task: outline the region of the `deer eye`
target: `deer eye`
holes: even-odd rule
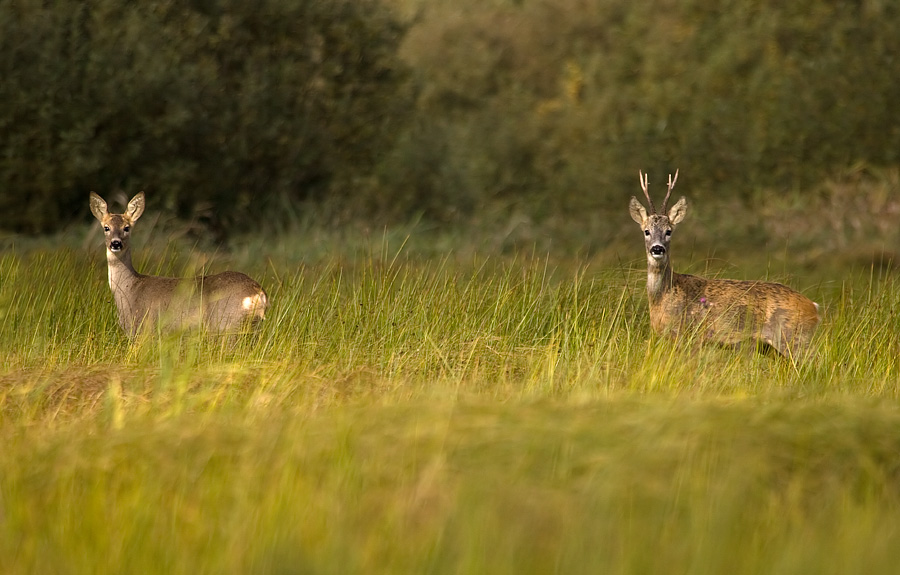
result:
[[[669,235],[670,237],[672,233],[672,230],[666,230],[665,234],[668,238]]]
[[[648,230],[644,230],[645,236],[649,237],[650,235],[650,231]]]
[[[129,232],[130,230],[130,226],[124,226],[123,230],[126,232]]]
[[[103,226],[103,228],[105,232],[109,232],[110,231],[110,227],[108,226]]]

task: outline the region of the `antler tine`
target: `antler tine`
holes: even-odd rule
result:
[[[649,194],[648,187],[648,174],[643,174],[641,170],[639,170],[639,175],[641,186],[649,205],[650,209],[653,214],[657,214],[651,198]]]
[[[665,214],[666,211],[667,203],[669,199],[671,192],[674,187],[678,177],[678,168],[676,171],[674,178],[669,173],[668,187],[666,195],[664,200],[662,209]]]

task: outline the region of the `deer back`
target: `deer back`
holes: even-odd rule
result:
[[[805,296],[783,284],[773,282],[709,279],[683,274],[673,274],[672,287],[655,302],[651,302],[651,324],[655,331],[674,333],[689,330],[705,339],[726,344],[733,344],[749,339],[764,341],[784,353],[805,345],[819,322],[818,305]]]
[[[186,279],[138,275],[130,286],[121,286],[125,289],[114,290],[120,321],[126,332],[135,333],[141,329],[146,329],[160,321],[166,329],[180,329],[202,327],[215,332],[223,332],[238,329],[247,324],[252,324],[264,318],[267,301],[266,293],[257,282],[243,273],[229,271],[218,274]]]

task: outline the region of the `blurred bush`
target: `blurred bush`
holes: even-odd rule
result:
[[[857,164],[890,168],[900,161],[900,4],[883,1],[665,0],[269,0],[253,3],[224,0],[163,1],[90,0],[82,3],[36,0],[0,1],[0,228],[40,233],[74,212],[87,216],[86,191],[147,190],[153,204],[188,218],[202,216],[213,229],[258,225],[267,216],[317,204],[341,215],[406,219],[416,214],[435,221],[467,219],[489,208],[566,222],[607,209],[622,211],[628,196],[638,192],[637,170],[649,171],[652,192],[661,193],[666,173],[681,168],[680,190],[696,199],[718,196],[758,199],[763,191],[805,190]],[[400,22],[390,9],[414,16]]]
[[[261,217],[301,200],[320,200],[370,174],[381,150],[389,147],[410,104],[404,91],[410,87],[396,53],[404,28],[377,0],[271,0],[244,2],[233,0],[64,1],[19,0],[0,3],[0,229],[33,232],[49,230],[74,213],[85,213],[88,190],[107,193],[120,188],[130,195],[145,188],[154,206],[200,220],[214,230],[259,224]]]
[[[417,202],[464,209],[473,204],[473,194],[485,201],[526,202],[535,216],[580,215],[589,210],[623,207],[628,195],[639,193],[637,170],[650,171],[651,190],[661,194],[667,173],[681,168],[680,189],[695,198],[706,195],[757,197],[759,190],[803,189],[860,162],[894,166],[900,159],[900,25],[900,4],[877,1],[802,0],[795,2],[736,0],[661,2],[654,0],[527,0],[519,2],[457,0],[423,11],[419,23],[409,31],[403,50],[420,86],[416,120],[394,155],[401,166],[411,157],[443,157],[431,170],[402,172],[395,184],[426,196]],[[425,7],[439,0],[422,0]]]

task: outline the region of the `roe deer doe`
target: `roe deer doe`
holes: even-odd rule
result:
[[[130,237],[132,227],[142,214],[145,206],[145,195],[142,191],[131,199],[124,214],[109,214],[106,202],[96,193],[90,192],[90,205],[93,215],[99,220],[105,235],[109,282],[117,308],[120,327],[132,338],[159,322],[161,328],[176,329],[200,326],[217,333],[234,331],[263,319],[268,302],[266,293],[256,281],[239,272],[228,271],[214,275],[186,279],[150,276],[137,273],[132,264]]]
[[[648,265],[647,287],[652,329],[657,333],[675,335],[683,331],[696,334],[703,339],[734,346],[747,338],[766,343],[788,358],[800,358],[806,353],[812,335],[819,321],[818,305],[793,289],[779,283],[705,278],[675,273],[670,265],[669,246],[673,229],[686,217],[687,201],[683,196],[666,212],[668,200],[678,176],[677,170],[675,177],[669,176],[668,187],[661,212],[657,212],[649,195],[647,176],[639,172],[641,186],[650,208],[650,215],[634,196],[630,202],[630,216],[643,229]]]

